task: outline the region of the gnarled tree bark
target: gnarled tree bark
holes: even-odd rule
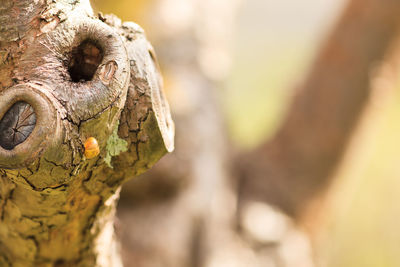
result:
[[[141,28],[132,22],[123,23],[114,16],[94,16],[88,1],[4,0],[0,9],[0,129],[0,231],[0,266],[121,266],[113,228],[113,218],[121,184],[128,179],[145,171],[167,152],[173,149],[174,126],[171,120],[168,105],[163,96],[161,81],[154,53]],[[90,137],[94,137],[98,142],[99,155],[90,155],[85,144]]]

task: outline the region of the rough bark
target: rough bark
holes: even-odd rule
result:
[[[132,22],[123,23],[114,16],[94,17],[88,1],[45,1],[7,0],[2,2],[0,9],[0,125],[10,133],[0,136],[0,266],[121,266],[113,228],[114,215],[121,184],[128,179],[145,171],[167,152],[172,150],[174,127],[170,117],[168,105],[163,96],[160,77],[154,53],[141,28]],[[101,154],[91,159],[84,157],[84,143],[90,137],[96,137]]]
[[[370,77],[375,68],[383,59],[398,32],[400,21],[398,14],[400,10],[400,2],[393,0],[351,0],[339,22],[319,54],[304,84],[295,96],[283,124],[274,138],[254,151],[240,156],[237,163],[241,165],[241,205],[253,201],[265,201],[277,206],[294,217],[298,217],[304,213],[311,201],[325,191],[331,180],[332,174],[343,153],[347,143],[368,99],[370,91]]]

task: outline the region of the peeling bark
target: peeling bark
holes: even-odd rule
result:
[[[25,135],[17,139],[0,136],[0,266],[121,266],[113,229],[113,222],[116,202],[123,182],[149,168],[166,153],[173,150],[174,127],[169,112],[169,108],[163,96],[162,85],[154,53],[141,28],[132,22],[123,23],[115,16],[93,16],[89,3],[85,1],[5,1],[0,11],[0,126]],[[83,145],[89,137],[97,138],[101,155],[90,159],[85,158]],[[20,130],[25,124],[20,119],[29,117],[24,110],[15,113],[15,106],[22,102],[27,111],[33,110],[36,120],[28,119],[32,128]]]

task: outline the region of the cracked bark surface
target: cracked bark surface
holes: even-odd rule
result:
[[[26,135],[17,139],[1,137],[0,158],[0,266],[122,266],[115,240],[113,224],[116,203],[122,183],[148,169],[166,153],[173,150],[174,128],[162,90],[162,83],[154,53],[141,28],[132,22],[123,23],[114,16],[94,16],[88,1],[4,0],[0,9],[0,127],[18,131],[18,118],[29,118],[28,126],[34,125],[33,129],[24,129]],[[92,159],[84,158],[84,141],[90,137],[95,137],[99,143],[100,155]],[[13,105],[24,102],[34,111],[35,121],[22,111],[18,113]],[[17,122],[12,128],[7,121]]]

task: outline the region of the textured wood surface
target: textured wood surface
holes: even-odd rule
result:
[[[88,1],[41,1],[5,0],[0,9],[0,127],[9,128],[25,135],[14,139],[0,135],[0,266],[121,266],[117,244],[114,237],[114,215],[121,184],[130,178],[148,169],[166,153],[173,150],[174,126],[169,113],[169,108],[163,95],[161,79],[152,49],[140,27],[133,23],[123,23],[114,16],[94,16]],[[84,156],[84,144],[91,136],[97,140],[100,154],[90,159]],[[34,123],[34,129],[18,130]],[[18,122],[11,127],[7,121]],[[20,103],[26,103],[21,112]]]

